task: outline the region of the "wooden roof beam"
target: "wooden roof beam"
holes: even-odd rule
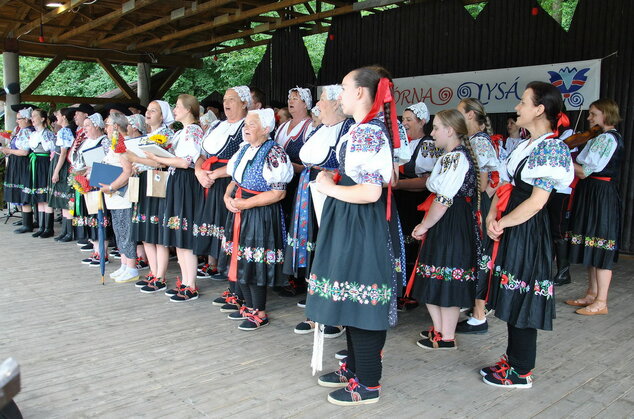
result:
[[[230,35],[215,37],[204,41],[196,42],[173,49],[171,52],[182,52],[227,41],[233,39],[242,38],[257,33],[273,31],[279,29],[329,17],[351,13],[375,7],[384,5],[401,3],[405,0],[368,0],[362,3],[357,3],[323,12],[312,15],[305,15],[302,17],[285,20],[276,24],[265,23],[249,30]]]
[[[69,0],[71,1],[66,1],[63,5],[57,8],[52,11],[41,16],[41,19],[36,19],[14,31],[14,36],[19,37],[19,36],[30,32],[30,31],[39,27],[41,23],[44,24],[66,13],[74,8],[79,6],[89,0]]]
[[[54,39],[56,42],[70,39],[78,35],[86,32],[113,20],[152,4],[159,0],[130,0],[131,2],[122,3],[121,7],[114,11],[95,19],[90,22],[63,34]]]
[[[162,18],[151,21],[116,35],[98,41],[95,45],[100,46],[112,43],[135,35],[141,33],[149,31],[157,27],[168,24],[173,21],[189,17],[194,15],[203,13],[231,2],[232,1],[220,0],[212,0],[202,4],[198,4],[196,9],[190,8],[187,9],[181,8],[173,10],[170,14]]]
[[[118,98],[116,100],[112,98],[96,97],[59,96],[47,95],[38,95],[28,94],[30,95],[21,94],[21,100],[28,102],[68,103],[73,104],[77,103],[100,104],[107,104],[115,101],[119,103],[127,103],[131,104],[138,103],[138,99]]]
[[[272,3],[246,11],[241,12],[239,15],[225,15],[216,17],[213,21],[199,25],[171,34],[164,36],[159,40],[144,42],[137,45],[137,48],[145,47],[158,44],[168,40],[180,38],[199,32],[216,29],[216,28],[233,23],[246,20],[264,13],[278,10],[282,8],[292,6],[303,2],[306,0],[285,0],[273,3]],[[238,39],[243,36],[237,36]]]
[[[120,90],[130,99],[136,98],[136,93],[131,89],[127,83],[119,74],[114,68],[109,61],[103,58],[98,58],[97,61],[115,83]]]

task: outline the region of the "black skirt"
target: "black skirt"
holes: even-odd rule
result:
[[[147,184],[147,171],[139,173],[139,197],[138,202],[133,204],[132,209],[131,238],[132,242],[143,242],[151,244],[160,244],[160,233],[162,229],[162,223],[165,210],[165,198],[160,198],[147,196],[146,192]]]
[[[406,265],[406,274],[408,279],[414,269],[416,259],[420,250],[420,242],[412,237],[411,234],[416,225],[422,221],[424,213],[419,211],[417,207],[426,200],[430,192],[426,190],[419,192],[415,192],[403,190],[395,190],[394,195],[402,228],[404,239]]]
[[[499,250],[494,263],[489,293],[489,303],[495,311],[495,316],[518,328],[533,328],[552,331],[552,321],[555,317],[554,287],[551,278],[552,256],[552,243],[547,209],[543,208],[538,213],[522,224],[505,229],[500,239]],[[503,215],[508,214],[528,198],[533,188],[522,182],[511,193],[508,206]],[[491,254],[492,244],[486,254]]]
[[[621,203],[617,187],[614,182],[601,180],[589,177],[580,181],[575,192],[573,205],[572,226],[570,236],[570,250],[569,254],[570,262],[582,264],[587,267],[592,267],[611,270],[618,259],[618,254],[620,234],[620,215]]]
[[[51,178],[52,180],[53,173],[58,163],[60,155],[55,153],[53,160],[51,162],[49,170],[49,192],[48,205],[53,208],[62,209],[68,209],[69,204],[69,200],[74,193],[68,182],[69,162],[65,160],[59,172],[59,181],[53,184]]]
[[[37,155],[35,158],[35,172],[34,181],[31,188],[32,200],[33,203],[48,202],[48,190],[50,181],[49,174],[49,168],[51,163],[49,154],[44,155]],[[33,177],[33,172],[31,174]]]
[[[454,198],[453,203],[438,222],[427,232],[427,236],[419,254],[415,280],[412,290],[412,296],[422,302],[443,307],[470,307],[474,304],[477,273],[477,248],[478,242],[476,238],[477,230],[475,215],[472,205],[463,198]]]
[[[79,204],[75,206],[74,214],[72,222],[73,226],[85,229],[86,238],[92,241],[98,241],[98,234],[100,226],[104,229],[104,236],[105,240],[112,240],[114,237],[113,231],[111,223],[111,218],[108,210],[103,210],[101,221],[99,218],[98,214],[88,214],[88,210],[85,202],[84,195],[80,195]]]
[[[352,204],[329,197],[325,201],[316,247],[316,251],[309,278],[306,312],[307,317],[319,323],[351,326],[367,330],[385,330],[396,323],[397,276],[394,264],[394,257],[384,203],[382,199],[370,204]],[[344,174],[339,185],[350,185],[355,183]]]
[[[183,249],[193,249],[194,242],[192,225],[193,227],[194,214],[198,199],[203,195],[202,188],[195,176],[194,169],[177,169],[168,177],[165,202],[165,209],[160,234],[160,244],[167,246],[172,246]]]
[[[490,260],[490,255],[486,252],[481,252],[483,253],[478,261],[479,267],[477,274],[476,292],[475,297],[476,299],[485,300],[489,290],[489,274],[486,267]],[[479,232],[482,242],[482,249],[489,249],[491,245],[491,240],[488,235],[486,229],[486,220],[492,203],[492,199],[485,191],[481,193],[480,203],[481,221],[482,225],[479,228]]]
[[[243,284],[263,286],[279,286],[288,284],[286,278],[282,272],[284,257],[283,222],[280,202],[265,206],[257,207],[241,211],[240,230],[238,244],[238,252],[236,260],[237,266],[237,280]],[[232,263],[233,243],[233,233],[235,217],[234,213],[229,212],[225,226],[225,239],[223,243],[223,251],[219,259],[219,270],[228,275]],[[251,194],[243,192],[241,197],[248,198]],[[235,189],[231,196],[235,196]]]
[[[28,156],[9,155],[7,167],[5,174],[4,187],[4,198],[5,202],[17,204],[26,204],[30,203],[30,195],[28,192],[31,186],[32,180],[29,167],[29,160]]]
[[[208,255],[218,260],[222,252],[222,242],[225,235],[225,226],[229,212],[224,202],[224,196],[227,187],[231,181],[231,177],[217,178],[214,183],[207,191],[207,196],[204,195],[204,187],[196,205],[193,228],[194,243],[193,252],[197,255]],[[215,170],[225,164],[215,164],[211,170]]]

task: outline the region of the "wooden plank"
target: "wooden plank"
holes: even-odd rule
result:
[[[99,58],[97,61],[119,88],[129,99],[138,99],[135,92],[134,92],[123,78],[119,74],[110,63],[107,59]]]
[[[113,20],[152,4],[159,0],[135,0],[134,6],[124,11],[123,7],[119,8],[116,10],[93,20],[77,28],[64,33],[58,36],[54,41],[57,42],[71,39],[78,35],[93,29]]]
[[[185,70],[185,67],[175,67],[172,71],[162,84],[158,87],[152,96],[158,98],[162,98],[165,94],[182,74]]]
[[[38,95],[29,94],[31,95],[21,95],[21,99],[26,102],[28,101],[37,102],[69,103],[105,104],[115,101],[123,103],[137,103],[139,99],[117,98],[116,100],[112,98],[84,97],[70,96]]]
[[[169,24],[171,22],[206,12],[231,2],[223,0],[212,0],[203,4],[197,5],[196,9],[190,8],[184,10],[184,13],[178,14],[170,13],[160,19],[156,19],[121,33],[98,41],[95,45],[98,46],[106,45],[138,34],[148,32],[157,27]]]
[[[68,0],[61,6],[48,13],[41,15],[41,17],[30,22],[14,31],[15,36],[18,37],[21,35],[28,33],[34,29],[38,28],[41,24],[45,24],[50,21],[70,11],[74,8],[90,0]]]
[[[21,92],[22,95],[28,94],[32,94],[41,84],[58,66],[64,59],[64,57],[59,55],[54,57],[40,73],[31,82],[26,89]]]

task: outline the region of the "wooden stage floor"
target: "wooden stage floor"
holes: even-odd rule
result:
[[[554,332],[540,332],[534,385],[531,390],[504,390],[482,384],[478,368],[495,362],[505,350],[506,324],[493,318],[487,335],[459,336],[457,351],[431,352],[415,346],[419,331],[430,324],[424,307],[402,314],[398,327],[389,331],[385,352],[382,395],[379,404],[344,408],[329,404],[326,399],[329,390],[318,386],[309,366],[313,335],[294,335],[293,326],[304,318],[302,310],[295,306],[298,298],[282,298],[270,292],[269,306],[271,325],[254,332],[243,332],[210,302],[224,290],[227,284],[200,279],[201,299],[185,304],[170,303],[164,294],[141,294],[133,283],[101,285],[97,270],[78,263],[90,254],[80,252],[74,243],[65,244],[13,234],[11,223],[0,225],[0,264],[2,268],[0,295],[0,361],[12,355],[21,365],[22,389],[16,400],[25,418],[142,417],[351,417],[598,417],[607,418],[634,417],[634,280],[634,258],[623,255],[615,272],[607,316],[585,317],[575,314],[573,309],[563,304],[564,299],[580,296],[585,288],[585,272],[578,266],[573,269],[574,283],[557,289],[557,316]],[[338,366],[333,354],[346,346],[343,337],[326,341],[324,367],[328,372]],[[175,261],[170,264],[169,277],[173,284],[178,266]],[[118,263],[107,266],[107,272],[112,272]]]

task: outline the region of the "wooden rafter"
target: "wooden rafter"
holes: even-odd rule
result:
[[[66,1],[63,5],[57,8],[52,11],[41,16],[41,18],[35,19],[29,23],[21,27],[14,31],[14,35],[17,37],[24,34],[28,33],[34,29],[39,27],[41,23],[44,24],[72,10],[72,8],[77,7],[89,0],[69,0],[71,1]]]
[[[22,94],[20,99],[26,102],[43,102],[66,103],[77,103],[100,104],[112,103],[114,100],[111,98],[85,97],[69,96],[38,95],[31,95],[33,94],[26,95]],[[139,99],[117,98],[115,102],[124,103],[137,103]]]
[[[199,25],[171,34],[162,37],[158,40],[150,41],[138,44],[138,48],[146,47],[158,44],[165,41],[173,39],[182,38],[203,31],[216,29],[225,25],[246,20],[264,13],[278,10],[282,8],[289,7],[303,2],[306,0],[284,0],[242,12],[237,15],[225,15],[216,17],[213,21]],[[238,34],[238,38],[243,37]]]
[[[138,0],[134,2],[134,6],[124,11],[123,6],[105,15],[95,19],[77,28],[62,34],[55,39],[56,42],[70,39],[78,35],[105,24],[115,19],[117,19],[127,14],[152,4],[159,0]]]
[[[174,18],[172,16],[176,10],[164,17],[147,23],[121,33],[98,41],[95,45],[100,46],[124,39],[137,34],[149,31],[157,27],[168,24],[176,20],[192,16],[196,14],[202,13],[231,2],[224,0],[213,0],[206,3],[199,5],[194,9],[190,8],[185,10],[182,16]]]
[[[165,94],[182,74],[186,69],[183,67],[175,67],[169,75],[157,89],[153,95],[157,98],[162,98]]]
[[[32,94],[42,83],[58,66],[64,59],[64,56],[60,55],[56,55],[47,65],[31,82],[26,89],[23,90],[22,94]]]
[[[98,58],[97,61],[115,83],[120,90],[130,99],[136,98],[136,93],[131,89],[127,83],[119,74],[114,68],[109,61],[103,58]]]

